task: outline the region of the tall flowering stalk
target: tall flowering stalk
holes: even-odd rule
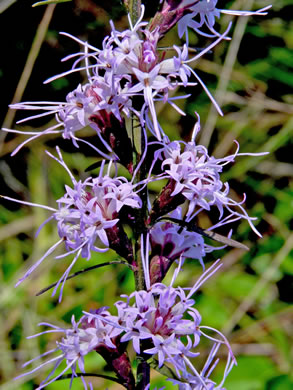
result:
[[[156,111],[156,101],[169,104],[182,115],[186,115],[176,104],[177,99],[184,99],[190,95],[174,96],[169,93],[178,87],[202,87],[221,116],[222,111],[194,69],[197,60],[223,40],[229,39],[230,23],[224,33],[216,32],[215,21],[223,13],[234,15],[265,15],[268,7],[252,12],[216,9],[217,0],[162,0],[158,10],[151,20],[144,22],[144,6],[140,1],[124,0],[129,13],[129,28],[121,32],[111,23],[111,34],[104,39],[100,49],[67,33],[61,33],[81,44],[83,50],[63,59],[75,61],[69,71],[51,78],[46,83],[82,69],[87,73],[87,83],[78,85],[62,102],[26,102],[14,104],[12,108],[38,112],[19,122],[54,115],[57,123],[42,132],[26,132],[30,137],[14,150],[13,155],[31,141],[45,134],[59,134],[78,148],[80,143],[87,143],[100,157],[100,173],[81,181],[72,174],[57,146],[56,154],[46,153],[65,169],[71,180],[71,186],[66,185],[64,196],[57,200],[55,208],[2,196],[6,199],[49,210],[52,214],[43,224],[55,221],[60,239],[26,272],[16,285],[22,283],[43,261],[52,256],[57,248],[62,245],[64,252],[55,259],[72,258],[66,270],[54,286],[53,295],[58,292],[61,302],[64,285],[74,265],[84,260],[90,261],[93,252],[115,251],[123,263],[133,271],[136,290],[115,303],[115,308],[101,307],[89,313],[85,312],[77,322],[73,316],[70,328],[62,328],[46,323],[40,323],[48,329],[32,337],[47,333],[60,333],[61,337],[55,348],[28,362],[25,366],[44,356],[46,360],[37,367],[21,375],[28,375],[49,364],[53,366],[52,370],[39,386],[39,390],[69,374],[72,382],[77,377],[81,378],[85,388],[92,387],[85,366],[86,354],[97,353],[102,356],[115,375],[112,379],[130,390],[150,389],[150,369],[157,370],[175,385],[184,390],[223,389],[225,379],[236,362],[229,343],[222,333],[203,324],[194,299],[196,292],[222,265],[218,260],[206,270],[204,264],[206,254],[219,248],[205,244],[205,235],[224,244],[246,248],[242,243],[218,235],[214,229],[244,218],[256,234],[260,235],[243,205],[245,197],[238,203],[229,195],[229,184],[220,180],[223,167],[242,155],[236,141],[234,154],[218,159],[209,155],[207,149],[194,141],[200,129],[200,118],[198,112],[189,142],[170,141],[164,132]],[[185,258],[197,259],[203,267],[203,273],[193,286],[187,288],[175,287],[177,277],[184,265]],[[187,38],[182,46],[173,46],[172,57],[160,49],[160,40],[177,23],[179,38]],[[194,55],[188,43],[188,29],[212,39],[210,45]],[[197,215],[212,209],[218,210],[218,221],[205,231],[196,226]],[[222,380],[217,385],[212,378],[212,373],[218,362],[217,353],[221,346],[226,347],[226,362]],[[77,136],[78,131],[90,126],[101,147]],[[206,360],[202,361],[198,348],[202,338],[210,339],[211,349]],[[149,196],[149,184],[156,181],[164,182],[160,192],[155,199]],[[118,175],[118,166],[124,166],[128,171],[130,179]],[[170,285],[164,284],[164,278],[171,268],[173,272]],[[12,129],[2,129],[7,132],[19,133]]]

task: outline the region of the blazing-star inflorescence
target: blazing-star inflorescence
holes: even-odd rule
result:
[[[83,315],[77,322],[73,316],[70,328],[62,328],[46,323],[39,324],[49,328],[31,338],[46,333],[58,333],[62,336],[54,349],[44,353],[40,358],[55,354],[24,375],[28,375],[49,364],[54,368],[37,389],[41,389],[71,372],[71,381],[80,376],[85,387],[93,387],[86,371],[86,355],[96,353],[100,354],[115,374],[114,380],[129,390],[150,389],[150,368],[156,369],[181,390],[223,389],[225,379],[236,362],[228,342],[222,333],[203,324],[194,297],[200,286],[222,266],[218,260],[206,270],[204,264],[206,254],[219,248],[206,244],[203,235],[194,226],[198,215],[203,211],[217,210],[219,220],[207,230],[211,233],[217,227],[242,219],[246,220],[256,234],[260,235],[244,208],[245,194],[242,201],[237,202],[230,197],[229,184],[221,180],[222,168],[240,156],[238,142],[234,154],[221,158],[210,157],[205,146],[195,144],[195,140],[200,128],[200,118],[197,112],[194,129],[189,142],[170,141],[161,125],[156,109],[156,102],[169,104],[182,115],[186,115],[176,104],[177,99],[188,99],[189,95],[175,96],[173,90],[179,87],[202,87],[221,116],[221,109],[194,68],[198,60],[223,40],[229,40],[230,23],[222,34],[215,29],[215,20],[223,14],[238,15],[265,15],[268,7],[253,12],[216,9],[217,0],[163,0],[152,20],[144,21],[144,6],[136,2],[124,1],[129,10],[129,28],[119,32],[111,21],[111,35],[104,37],[101,49],[66,33],[61,33],[81,44],[82,50],[63,59],[74,61],[71,70],[51,78],[46,83],[82,70],[87,74],[87,82],[79,85],[65,97],[64,102],[26,102],[13,104],[11,108],[38,112],[18,122],[54,115],[57,123],[41,132],[21,132],[30,136],[14,150],[13,155],[30,141],[47,134],[59,134],[78,148],[80,143],[85,143],[95,151],[100,160],[99,174],[79,181],[70,170],[57,146],[57,155],[46,153],[63,167],[71,179],[72,185],[66,185],[64,195],[56,201],[56,208],[5,197],[17,202],[49,210],[51,215],[42,225],[49,222],[56,223],[59,239],[25,274],[16,284],[23,282],[44,260],[49,261],[58,247],[63,246],[63,253],[55,259],[71,259],[65,272],[54,286],[53,295],[58,291],[61,302],[65,282],[75,264],[91,260],[92,253],[113,250],[132,271],[135,279],[136,291],[116,302],[115,308],[103,307]],[[204,272],[194,285],[189,288],[173,287],[186,258],[198,259]],[[175,24],[180,38],[186,37],[182,46],[172,46],[172,57],[160,48],[160,41]],[[212,40],[210,45],[196,53],[189,45],[188,34],[189,29]],[[211,377],[218,362],[217,353],[222,345],[226,346],[226,362],[221,382],[216,384]],[[204,362],[197,348],[202,337],[209,339],[212,346]],[[99,142],[90,142],[76,134],[86,127],[90,127]],[[149,195],[149,185],[154,182],[163,183],[156,198]],[[164,278],[174,263],[171,285],[164,284]],[[127,177],[117,175],[121,165],[129,172]],[[10,129],[2,129],[7,132],[17,133],[22,131]],[[37,357],[24,365],[30,365]]]

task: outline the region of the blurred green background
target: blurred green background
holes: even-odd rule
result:
[[[255,224],[264,237],[258,240],[246,222],[233,225],[234,238],[248,245],[251,249],[246,253],[238,249],[227,249],[207,256],[207,264],[220,256],[225,266],[202,287],[197,299],[197,307],[203,318],[202,323],[222,329],[230,341],[238,362],[225,383],[227,390],[288,390],[293,388],[290,372],[292,365],[292,311],[293,236],[292,232],[293,220],[293,92],[293,41],[293,0],[277,0],[267,16],[235,19],[231,34],[232,42],[223,42],[196,64],[197,73],[204,79],[223,109],[225,116],[220,119],[199,86],[188,90],[193,96],[181,104],[187,115],[182,118],[169,106],[160,107],[160,122],[171,139],[182,138],[187,141],[195,121],[194,110],[201,115],[202,131],[197,142],[205,144],[217,158],[231,153],[235,150],[234,138],[240,143],[242,152],[267,151],[271,154],[261,157],[239,157],[234,165],[226,169],[222,179],[229,180],[233,199],[241,199],[243,192],[247,194],[246,208],[251,216],[259,217]],[[28,390],[36,387],[46,375],[45,370],[34,377],[25,377],[15,381],[11,379],[23,372],[22,363],[55,346],[55,336],[27,340],[26,337],[38,331],[37,323],[44,321],[63,326],[69,323],[73,313],[79,318],[82,311],[113,304],[122,293],[130,293],[133,289],[132,275],[120,265],[96,270],[67,281],[61,305],[48,292],[39,297],[35,296],[38,291],[57,280],[67,267],[69,259],[56,260],[51,256],[18,289],[13,286],[32,263],[38,260],[58,238],[53,224],[46,225],[36,239],[35,234],[38,227],[49,215],[44,210],[1,201],[0,208],[0,308],[2,320],[0,331],[0,385],[3,390],[23,389]],[[58,36],[58,31],[66,31],[99,47],[104,36],[109,33],[109,20],[113,19],[118,30],[126,27],[127,19],[119,1],[77,0],[63,4],[31,8],[32,0],[1,0],[0,5],[1,56],[0,63],[1,105],[0,113],[3,126],[25,130],[46,128],[48,124],[44,119],[17,126],[14,121],[25,116],[22,112],[7,111],[7,105],[13,101],[45,100],[63,101],[67,93],[85,80],[85,74],[75,74],[46,85],[41,84],[46,78],[69,69],[70,64],[60,62],[61,57],[79,50],[78,44],[63,36]],[[97,159],[89,148],[74,149],[70,142],[59,138],[47,137],[31,143],[11,159],[10,153],[25,137],[8,135],[2,132],[0,136],[0,194],[55,207],[55,200],[63,195],[64,185],[70,182],[63,169],[43,153],[45,149],[54,153],[56,144],[60,145],[65,160],[74,173],[82,178],[88,177],[84,170]],[[199,263],[190,260],[186,262],[183,272],[178,280],[179,285],[191,285],[201,273]],[[268,1],[239,1],[218,1],[219,8],[254,9],[268,5]],[[93,353],[86,360],[87,372],[107,372],[103,360]],[[95,254],[88,264],[81,258],[74,270],[116,258],[115,253],[111,251],[101,255]],[[119,385],[98,379],[93,381],[96,389],[120,389]],[[161,44],[166,45],[180,44],[175,28]],[[196,48],[206,45],[208,41],[191,34],[190,41]],[[209,214],[202,217],[200,222],[203,227],[208,226],[217,217]],[[51,390],[70,385],[68,380],[48,386]],[[167,383],[153,372],[153,384],[159,386]],[[145,3],[150,16],[155,2],[150,0]],[[230,18],[223,16],[219,28],[223,30]],[[81,381],[75,380],[72,389],[82,389]],[[204,344],[200,353],[205,354],[207,350]],[[228,229],[219,232],[227,235]]]

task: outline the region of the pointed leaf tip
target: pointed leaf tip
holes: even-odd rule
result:
[[[31,6],[34,7],[44,5],[55,4],[67,2],[71,1],[73,0],[43,0],[45,1],[40,1],[36,3],[35,3]]]

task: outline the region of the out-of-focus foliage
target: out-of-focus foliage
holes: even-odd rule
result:
[[[289,305],[293,294],[292,276],[293,272],[293,192],[292,138],[293,133],[292,54],[293,43],[292,0],[278,0],[266,17],[249,18],[244,35],[237,35],[239,46],[232,62],[227,60],[227,52],[231,43],[225,42],[196,64],[198,72],[221,102],[225,116],[214,121],[208,98],[198,87],[192,90],[193,95],[183,107],[188,114],[182,118],[170,107],[161,107],[160,122],[171,139],[181,137],[187,141],[195,121],[194,110],[198,111],[201,117],[203,135],[209,133],[206,144],[217,157],[235,151],[234,138],[238,141],[243,152],[270,151],[269,155],[261,157],[239,157],[234,166],[226,169],[225,177],[230,183],[233,196],[238,200],[247,192],[246,207],[250,215],[258,217],[257,226],[263,235],[263,239],[257,239],[246,223],[235,224],[233,237],[252,248],[247,254],[237,249],[227,249],[211,255],[210,261],[221,256],[225,266],[203,288],[197,299],[198,310],[202,313],[203,324],[223,328],[232,344],[238,363],[228,378],[226,385],[227,390],[288,390],[293,388],[293,382],[289,375],[292,364],[292,310]],[[25,378],[13,381],[13,377],[23,372],[21,365],[54,345],[54,337],[26,340],[27,336],[37,332],[37,322],[44,321],[59,324],[69,323],[73,312],[78,317],[82,311],[105,305],[111,306],[121,293],[129,293],[134,287],[132,277],[122,265],[99,269],[70,280],[66,284],[63,301],[60,305],[47,293],[39,297],[34,295],[44,287],[57,280],[64,271],[66,259],[60,261],[50,257],[32,276],[15,290],[14,285],[32,262],[36,261],[57,238],[54,226],[46,225],[36,239],[34,235],[38,227],[49,215],[45,210],[26,207],[3,201],[0,206],[0,279],[0,308],[3,318],[0,330],[0,374],[3,390],[17,389],[30,390],[46,376],[45,371],[33,379]],[[46,78],[66,70],[71,65],[58,61],[64,56],[79,50],[78,45],[57,32],[65,31],[82,38],[99,47],[103,38],[109,31],[109,20],[114,19],[116,28],[123,29],[128,21],[119,1],[77,0],[57,5],[30,78],[21,100],[51,100],[62,101],[67,93],[83,80],[83,75],[75,74],[47,85],[41,85]],[[81,148],[79,152],[68,142],[52,137],[31,143],[12,158],[8,155],[23,138],[1,135],[0,187],[2,194],[34,202],[52,205],[63,193],[64,184],[69,182],[63,168],[45,155],[45,148],[53,153],[56,144],[60,145],[66,162],[76,174],[86,178],[85,169],[97,160],[90,149]],[[32,1],[22,0],[15,3],[0,15],[1,21],[2,52],[0,68],[1,98],[0,114],[3,121],[18,83],[38,26],[47,7],[31,8]],[[191,285],[201,271],[200,265],[188,260],[177,282],[181,285]],[[82,259],[76,264],[74,271],[115,258],[114,252],[94,256],[89,263]],[[94,354],[87,361],[87,372],[105,372],[104,362]],[[221,7],[245,8],[248,1],[218,2]],[[180,43],[174,29],[161,45],[166,46]],[[97,379],[92,382],[97,389],[120,387]],[[205,41],[191,34],[190,40],[195,47],[205,45]],[[232,69],[225,88],[223,67],[224,63]],[[154,373],[153,384],[159,387],[167,384]],[[70,384],[66,381],[53,383],[49,388],[53,390]],[[43,128],[47,125],[44,119],[31,124],[37,129]],[[267,5],[267,1],[254,1],[253,9]],[[211,223],[207,216],[198,222],[205,228]],[[79,380],[73,382],[73,389],[82,389]],[[147,1],[147,15],[151,14],[152,1]],[[28,124],[20,128],[28,130],[32,127]],[[17,112],[16,119],[20,119],[22,114]],[[225,26],[228,20],[224,17],[222,21]]]

